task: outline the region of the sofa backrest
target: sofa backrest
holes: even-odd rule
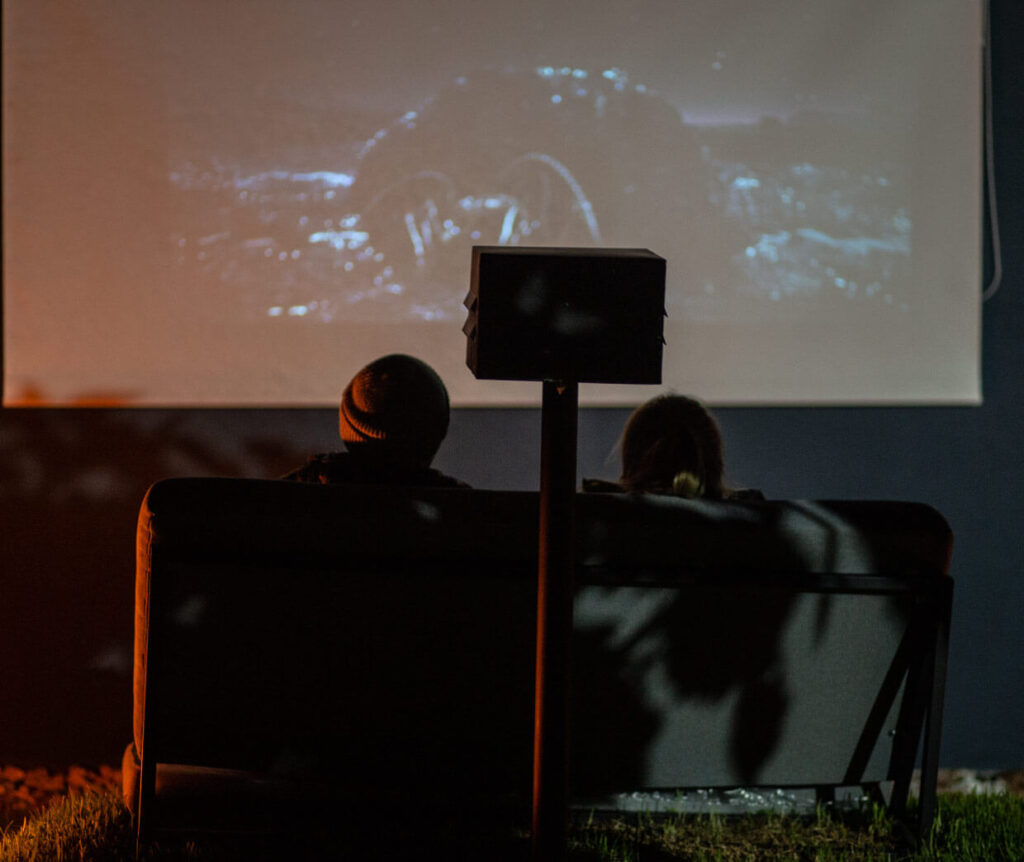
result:
[[[143,758],[289,774],[309,772],[332,776],[353,794],[401,798],[441,787],[453,794],[495,793],[530,798],[538,501],[533,493],[315,485],[263,480],[171,479],[152,486],[140,511],[136,597],[134,741]],[[952,534],[940,514],[922,504],[890,502],[791,502],[723,503],[603,494],[578,496],[571,775],[576,798],[669,787],[824,785],[889,778],[900,703],[887,678],[919,604],[949,572]]]

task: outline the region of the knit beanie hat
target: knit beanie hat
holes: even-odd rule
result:
[[[376,360],[359,371],[344,390],[339,412],[339,434],[349,450],[390,460],[428,466],[445,436],[449,422],[449,400],[447,391],[439,375],[423,361],[404,354],[391,354]]]

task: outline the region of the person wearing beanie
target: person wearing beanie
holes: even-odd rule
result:
[[[287,480],[318,483],[387,484],[451,487],[469,487],[464,483],[429,467],[447,432],[449,421],[449,397],[443,382],[433,368],[417,358],[403,354],[390,354],[372,362],[357,373],[344,390],[339,410],[339,434],[347,451],[314,455],[306,464],[283,477]]]

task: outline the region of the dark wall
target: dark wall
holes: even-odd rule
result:
[[[333,411],[3,410],[0,421],[0,762],[61,765],[115,762],[131,733],[130,677],[135,513],[147,485],[164,476],[193,474],[277,476],[309,454],[336,447]],[[901,498],[928,501],[946,515],[957,537],[953,565],[956,584],[942,763],[993,769],[1024,766],[1024,638],[1020,619],[1024,614],[1024,468],[1018,444],[1024,418],[1024,205],[1024,155],[1017,146],[1024,131],[1024,57],[1016,48],[1024,36],[1024,8],[1012,0],[993,0],[996,171],[1005,274],[1000,291],[984,306],[984,405],[976,408],[733,408],[719,410],[730,473],[736,483],[758,487],[776,498]],[[458,410],[436,465],[478,487],[528,489],[537,488],[540,420],[537,410]],[[612,450],[628,411],[586,409],[580,417],[580,473],[615,478]]]

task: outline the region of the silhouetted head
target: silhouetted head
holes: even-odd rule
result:
[[[626,490],[670,494],[687,497],[721,498],[723,494],[723,443],[717,423],[705,407],[696,399],[679,395],[665,395],[654,398],[637,408],[628,421],[621,440],[622,472],[619,482]]]
[[[360,458],[402,467],[428,467],[445,437],[449,422],[449,400],[447,391],[439,375],[423,361],[404,354],[391,354],[375,360],[358,372],[344,391],[339,412],[339,433],[348,450]]]

